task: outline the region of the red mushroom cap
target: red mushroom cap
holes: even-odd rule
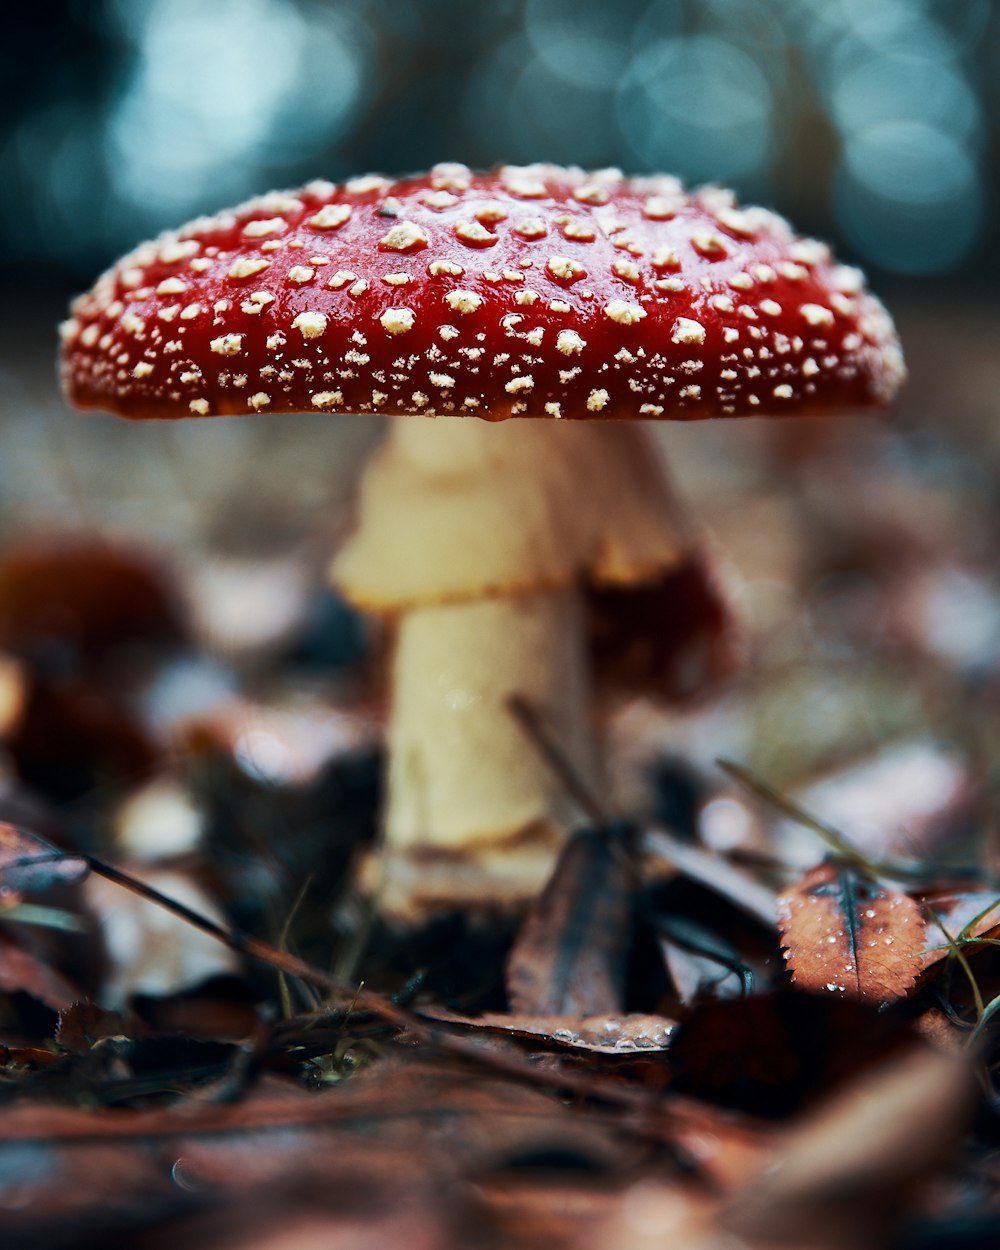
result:
[[[730,193],[714,186],[687,193],[672,176],[626,179],[617,171],[585,172],[543,165],[476,174],[451,163],[400,182],[374,176],[267,195],[144,244],[105,273],[63,326],[63,380],[72,402],[137,418],[319,409],[400,414],[678,419],[833,411],[888,404],[905,373],[891,319],[854,269],[834,263],[825,244],[796,236],[785,220],[762,208],[739,209]]]

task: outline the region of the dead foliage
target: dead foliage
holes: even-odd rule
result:
[[[778,918],[784,954],[796,984],[805,989],[834,991],[880,1004],[902,997],[913,986],[923,954],[925,919],[917,902],[902,892],[884,885],[846,865],[824,864],[812,870],[778,897]]]
[[[405,1245],[413,1250],[951,1250],[1000,1242],[997,1183],[1000,986],[1000,864],[996,846],[1000,599],[995,587],[997,427],[953,411],[957,383],[924,373],[909,401],[919,436],[837,422],[751,435],[693,456],[712,556],[638,591],[595,591],[587,605],[596,672],[639,697],[618,704],[601,684],[609,765],[603,792],[586,794],[529,708],[521,721],[586,818],[537,901],[520,915],[451,914],[402,934],[353,889],[355,862],[378,837],[382,707],[361,625],[323,583],[324,553],[300,536],[302,498],[327,499],[328,455],[305,492],[279,482],[265,521],[212,495],[212,467],[191,455],[183,477],[214,502],[209,523],[191,503],[181,560],[161,550],[178,517],[146,514],[148,549],[99,534],[0,534],[0,1111],[0,1239],[15,1248],[277,1250]],[[108,431],[90,475],[109,493],[136,453]],[[679,588],[688,596],[665,630],[649,624]],[[691,696],[722,683],[724,701],[695,710]],[[652,693],[688,704],[683,717],[656,710]],[[920,463],[927,445],[948,438],[947,456]],[[133,499],[109,529],[133,529]],[[938,315],[922,331],[933,345],[946,330]],[[949,403],[947,431],[928,395]]]

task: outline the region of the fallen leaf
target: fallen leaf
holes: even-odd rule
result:
[[[737,1174],[721,1195],[694,1184],[648,1179],[630,1185],[584,1245],[590,1250],[664,1250],[817,1250],[881,1250],[897,1243],[894,1234],[902,1220],[913,1215],[913,1203],[927,1179],[953,1156],[975,1106],[975,1088],[968,1056],[945,1055],[923,1046],[850,1082],[822,1106],[806,1114],[765,1148],[757,1142],[758,1160],[750,1176]]]
[[[134,1021],[127,1021],[122,1015],[104,1010],[88,999],[74,1003],[60,1012],[55,1041],[64,1050],[81,1053],[87,1051],[97,1042],[125,1034],[128,1028],[134,1028]]]
[[[605,1220],[616,1199],[613,1187],[593,1174],[574,1174],[570,1171],[554,1169],[519,1174],[508,1169],[493,1176],[477,1177],[474,1188],[478,1210],[478,1236],[459,1244],[463,1246],[488,1244],[525,1250],[577,1250],[592,1228]],[[483,1225],[494,1233],[494,1240],[483,1236]]]
[[[672,866],[676,871],[725,898],[745,912],[770,928],[773,924],[775,912],[775,896],[773,892],[744,869],[737,867],[718,854],[684,842],[662,829],[652,828],[643,833],[642,848],[647,856],[661,859]]]
[[[26,893],[44,891],[58,885],[65,885],[82,879],[89,871],[86,861],[61,851],[26,831],[0,821],[0,904],[10,905]]]
[[[621,836],[611,829],[587,829],[575,833],[565,847],[542,895],[526,914],[507,961],[506,980],[509,1002],[516,1012],[527,1015],[584,1017],[622,1011],[627,953],[631,937],[633,877]]]
[[[972,1063],[967,1053],[948,1054],[923,1046],[853,1081],[825,1105],[815,1110],[787,1132],[770,1164],[741,1192],[722,1217],[722,1223],[751,1247],[785,1245],[810,1250],[877,1250],[894,1241],[892,1234],[905,1213],[914,1216],[912,1203],[924,1181],[952,1157],[971,1119],[977,1099]]]
[[[666,1017],[642,1014],[604,1015],[587,1017],[486,1013],[477,1017],[468,1017],[441,1009],[421,1008],[419,1014],[428,1018],[472,1029],[538,1039],[554,1045],[607,1054],[628,1054],[657,1052],[668,1050],[676,1022]]]
[[[58,972],[18,945],[7,935],[0,933],[0,991],[7,993],[24,992],[56,1011],[68,1009],[71,1004],[82,997],[82,992]]]
[[[920,967],[924,942],[925,919],[916,900],[843,864],[829,862],[811,870],[778,897],[778,919],[784,953],[796,984],[803,989],[841,994],[883,1004],[903,996],[912,988]]]
[[[670,1052],[674,1091],[773,1120],[794,1114],[863,1071],[913,1045],[912,1026],[897,1013],[881,1011],[869,1001],[843,995],[804,993],[790,986],[769,994],[757,994],[736,1000],[706,1000],[698,1004],[676,1032]]]
[[[537,1175],[547,1159],[576,1160],[573,1172],[591,1186],[601,1171],[634,1167],[649,1153],[646,1142],[621,1136],[600,1114],[587,1115],[558,1099],[504,1079],[486,1079],[460,1062],[411,1062],[403,1057],[377,1065],[346,1083],[312,1093],[288,1081],[265,1076],[240,1099],[229,1102],[177,1102],[97,1110],[23,1096],[0,1108],[0,1158],[7,1209],[0,1212],[5,1244],[43,1247],[66,1243],[65,1230],[85,1227],[89,1236],[110,1217],[124,1227],[98,1244],[145,1246],[134,1230],[163,1229],[167,1216],[193,1211],[234,1211],[292,1196],[300,1210],[315,1200],[328,1204],[349,1228],[352,1212],[373,1221],[405,1204],[407,1197],[430,1202],[443,1219],[463,1210],[478,1177]],[[480,1224],[448,1246],[494,1245]],[[384,1245],[422,1245],[417,1229],[408,1237],[386,1227]],[[182,1237],[180,1244],[229,1245],[223,1238],[196,1243]],[[357,1229],[345,1245],[369,1245]],[[341,1245],[328,1232],[320,1247]],[[253,1244],[246,1229],[240,1246]],[[4,1221],[13,1214],[19,1223],[10,1227]]]
[[[451,1211],[436,1209],[431,1202],[393,1195],[387,1209],[381,1209],[371,1194],[351,1205],[322,1198],[304,1201],[280,1192],[276,1195],[261,1194],[248,1202],[233,1203],[187,1217],[180,1226],[172,1222],[168,1228],[154,1228],[142,1242],[142,1250],[174,1250],[179,1240],[191,1250],[383,1250],[387,1246],[406,1246],[408,1250],[449,1250],[459,1244],[468,1244],[462,1236],[449,1229]],[[178,1185],[183,1183],[183,1159],[175,1170]]]

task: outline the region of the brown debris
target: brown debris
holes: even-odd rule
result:
[[[598,829],[577,832],[564,849],[547,887],[526,915],[507,961],[506,980],[512,1010],[525,1015],[595,1016],[623,1010],[625,964],[629,939],[633,875],[623,837],[615,831]]]
[[[84,860],[66,853],[27,832],[7,823],[0,822],[0,908],[13,905],[23,894],[45,890],[78,881],[87,875],[89,868]]]
[[[502,1035],[539,1040],[549,1045],[613,1055],[652,1053],[668,1050],[676,1022],[665,1017],[634,1013],[619,1015],[580,1016],[572,1014],[551,1016],[491,1013],[472,1018],[438,1009],[422,1008],[421,1015],[450,1024],[457,1024],[473,1030],[480,1029]]]
[[[815,991],[825,991],[882,1003],[901,997],[911,989],[920,966],[925,921],[918,904],[906,894],[883,885],[845,865],[826,863],[812,870],[779,897],[779,922],[785,956],[797,986]]]

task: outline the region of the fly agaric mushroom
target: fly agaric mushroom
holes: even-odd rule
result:
[[[505,705],[515,691],[544,713],[575,768],[592,780],[598,767],[589,716],[580,586],[650,582],[679,563],[686,543],[668,490],[636,421],[838,411],[888,404],[905,372],[892,322],[857,270],[835,264],[824,244],[796,236],[784,220],[763,208],[739,209],[730,193],[713,186],[689,193],[669,175],[634,178],[540,165],[475,175],[462,165],[446,164],[400,182],[374,176],[261,197],[143,245],[99,279],[63,326],[63,378],[72,402],[133,418],[307,410],[482,420],[399,421],[362,483],[359,527],[334,565],[334,577],[354,602],[397,621],[386,823],[389,909],[409,916],[437,903],[530,894],[547,872],[569,818],[557,785]],[[543,420],[498,426],[519,415]]]

